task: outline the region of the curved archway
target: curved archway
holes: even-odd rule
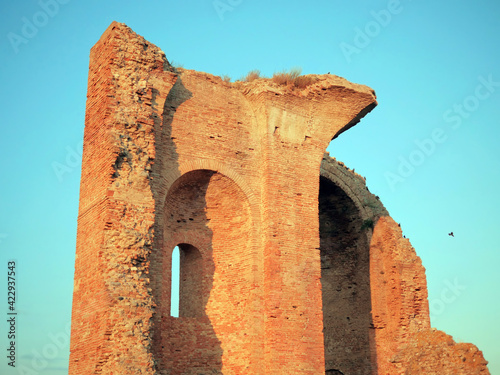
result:
[[[345,191],[328,178],[320,177],[319,207],[320,233],[321,275],[323,309],[325,363],[326,374],[370,374],[375,366],[373,360],[372,347],[373,336],[372,329],[369,254],[369,231],[357,206]]]
[[[252,222],[250,206],[246,195],[231,178],[212,170],[194,170],[183,175],[172,184],[165,201],[163,224],[163,273],[159,303],[159,308],[162,318],[162,337],[157,345],[161,345],[162,368],[170,370],[174,374],[216,371],[220,372],[239,373],[250,365],[252,353],[250,342],[254,337],[253,314],[249,313],[253,308],[255,283],[251,242]],[[179,318],[170,317],[170,274],[171,250],[178,245],[180,249],[180,271],[181,275],[180,288]],[[192,351],[193,346],[197,348],[196,353]]]

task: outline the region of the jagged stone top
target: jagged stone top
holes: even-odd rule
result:
[[[380,200],[380,198],[370,192],[366,183],[366,178],[357,173],[352,169],[349,168],[343,163],[330,156],[328,152],[325,152],[321,166],[321,175],[326,176],[346,191],[346,192],[359,208],[364,212],[365,218],[376,218],[390,215]]]
[[[371,96],[375,99],[376,98],[375,91],[366,85],[357,84],[350,82],[344,78],[330,74],[311,74],[302,76],[309,79],[311,83],[302,88],[285,85],[274,82],[272,78],[258,78],[250,82],[239,81],[232,83],[232,86],[239,88],[244,94],[258,94],[262,92],[267,91],[277,94],[293,94],[299,96],[307,96],[314,92],[319,92],[335,88],[339,88],[364,94]]]
[[[181,68],[176,68],[171,65],[163,51],[155,45],[149,42],[143,37],[136,33],[129,27],[126,24],[113,21],[100,38],[99,43],[111,37],[113,32],[126,36],[128,43],[132,42],[136,43],[145,49],[155,49],[161,56],[164,62],[163,67],[164,70],[183,75],[184,74],[203,76],[214,83],[221,84],[238,89],[245,95],[256,95],[267,92],[280,95],[292,95],[302,97],[310,96],[319,93],[332,90],[343,90],[371,96],[376,105],[376,96],[375,91],[366,85],[356,84],[349,81],[344,78],[331,74],[312,74],[300,76],[310,82],[302,87],[298,87],[276,83],[272,78],[259,77],[249,82],[242,81],[230,82],[226,82],[220,77],[209,73]]]

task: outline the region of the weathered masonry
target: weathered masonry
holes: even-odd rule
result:
[[[113,22],[91,51],[80,199],[72,323],[70,374],[427,374],[488,374],[485,359],[474,345],[454,343],[451,337],[430,328],[425,275],[420,259],[378,199],[367,190],[364,179],[324,153],[330,141],[353,126],[376,105],[375,91],[332,75],[312,75],[305,87],[282,86],[265,79],[230,84],[211,74],[172,68],[161,50],[123,25]],[[180,302],[178,318],[170,315],[172,249],[180,248]]]

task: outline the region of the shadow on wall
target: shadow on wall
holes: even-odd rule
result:
[[[254,322],[252,313],[254,304],[253,294],[255,287],[252,281],[252,258],[248,256],[251,222],[249,205],[242,190],[228,177],[212,170],[194,170],[184,174],[172,185],[166,199],[164,211],[164,247],[163,264],[161,342],[166,354],[162,355],[171,374],[242,373],[252,373],[253,359]],[[180,243],[180,305],[179,318],[170,317],[170,262],[172,249]]]
[[[156,242],[152,257],[152,283],[157,307],[154,322],[153,352],[157,363],[159,373],[185,374],[251,373],[254,364],[252,347],[255,334],[253,317],[254,293],[252,257],[248,257],[252,224],[248,199],[242,189],[230,178],[214,170],[194,169],[181,175],[180,171],[199,164],[195,157],[199,150],[193,149],[193,137],[190,111],[183,112],[182,104],[193,96],[179,77],[165,101],[163,119],[157,132],[162,138],[155,140],[157,152],[153,174],[158,182],[153,181],[156,205]],[[172,251],[177,245],[180,249],[180,287],[179,318],[170,316],[171,308],[171,267]],[[174,181],[166,182],[168,176],[180,176]]]
[[[323,308],[325,363],[326,374],[372,374],[377,372],[377,362],[371,312],[370,272],[369,257],[369,240],[360,214],[354,203],[341,188],[325,177],[321,177],[319,200],[321,272]]]
[[[209,300],[213,287],[215,269],[212,246],[213,234],[208,224],[206,195],[215,171],[198,170],[185,174],[172,186],[165,202],[164,237],[165,241],[163,257],[163,278],[161,300],[161,340],[163,369],[168,369],[170,374],[222,373],[222,352],[221,344],[211,320],[207,313]],[[170,316],[171,290],[171,253],[176,244],[180,247],[180,273],[179,318]]]
[[[172,131],[172,123],[180,106],[192,97],[192,93],[184,86],[180,75],[165,100],[162,118],[155,118],[156,154],[152,174],[157,177],[152,180],[152,188],[156,203],[155,236],[156,240],[151,258],[151,282],[158,311],[153,318],[154,324],[152,351],[156,361],[158,372],[162,374],[196,374],[207,373],[216,374],[222,371],[222,349],[213,327],[206,313],[206,307],[213,284],[214,268],[211,243],[212,237],[205,211],[207,204],[205,198],[210,179],[214,172],[208,171],[198,171],[186,174],[177,180],[165,196],[161,196],[162,185],[166,181],[162,177],[167,171],[180,171],[177,148]],[[180,302],[178,318],[170,316],[171,298],[171,271],[172,251],[178,244],[180,252]]]

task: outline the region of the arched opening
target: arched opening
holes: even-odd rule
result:
[[[167,266],[163,270],[162,278],[158,280],[158,307],[161,331],[156,342],[160,367],[173,375],[208,373],[244,373],[254,359],[250,344],[254,336],[254,305],[253,293],[255,289],[253,259],[249,254],[251,220],[249,203],[244,193],[234,181],[221,173],[209,170],[195,170],[182,175],[170,188],[165,200],[163,230],[163,264]],[[179,275],[178,288],[178,317],[175,316],[176,288],[175,272]],[[179,257],[177,262],[174,250],[178,246]]]
[[[321,271],[324,334],[325,366],[326,374],[372,374],[370,338],[372,328],[369,262],[369,243],[366,226],[356,205],[344,191],[329,179],[320,177],[319,207]]]

